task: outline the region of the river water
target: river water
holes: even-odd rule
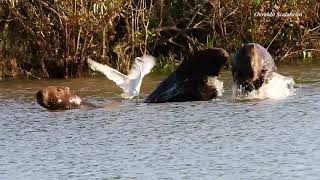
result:
[[[33,179],[145,179],[285,179],[320,179],[320,62],[316,62],[303,65],[284,65],[279,67],[279,72],[287,76],[292,76],[296,82],[294,95],[281,99],[265,99],[239,100],[231,98],[231,73],[226,71],[221,75],[226,87],[222,98],[208,102],[197,102],[150,104],[141,103],[141,100],[121,100],[120,91],[113,83],[103,77],[66,80],[13,80],[0,82],[0,179]],[[35,92],[46,85],[61,85],[68,86],[85,100],[98,104],[108,104],[105,108],[88,110],[84,109],[50,112],[35,103]],[[143,83],[141,96],[145,97],[165,77],[159,76],[147,76]]]

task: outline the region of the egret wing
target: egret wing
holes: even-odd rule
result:
[[[137,95],[139,92],[143,77],[151,71],[155,64],[155,58],[151,56],[147,55],[146,55],[141,58],[136,58],[134,63],[128,75],[126,75],[106,65],[104,65],[95,61],[91,59],[88,59],[88,63],[91,69],[95,70],[93,71],[98,71],[102,73],[109,79],[115,82],[123,91],[122,95],[121,96],[126,99],[130,99]]]
[[[92,70],[101,72],[102,73],[109,79],[115,82],[118,86],[124,90],[126,89],[125,83],[126,85],[130,80],[128,76],[108,66],[97,62],[91,59],[87,59],[89,60],[87,61],[89,65]]]
[[[144,56],[140,58],[140,57],[135,58],[134,64],[133,65],[128,75],[131,78],[136,78],[140,76],[142,78],[146,75],[151,72],[152,69],[155,65],[155,58],[152,56],[148,55],[144,55]]]

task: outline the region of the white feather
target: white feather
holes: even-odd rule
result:
[[[131,99],[135,96],[139,94],[142,81],[143,77],[149,73],[154,66],[155,64],[155,59],[153,56],[145,55],[143,57],[139,57],[135,58],[134,64],[130,70],[128,75],[126,75],[106,65],[104,65],[95,61],[91,59],[88,59],[88,63],[92,70],[101,72],[102,73],[109,79],[115,82],[123,91],[124,92],[120,95],[124,98],[127,99]]]

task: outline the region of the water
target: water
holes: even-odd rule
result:
[[[284,76],[278,73],[274,72],[273,72],[267,82],[264,83],[258,90],[254,90],[249,93],[245,93],[245,88],[240,86],[240,88],[239,88],[234,84],[232,85],[233,97],[237,99],[243,100],[248,99],[281,99],[286,98],[295,94],[295,83],[292,77]]]
[[[239,179],[318,179],[320,174],[320,64],[282,66],[278,69],[283,74],[292,76],[296,82],[294,95],[281,99],[266,99],[238,100],[231,97],[231,72],[224,72],[222,76],[225,86],[225,91],[222,98],[208,102],[198,102],[146,104],[136,101],[121,100],[119,89],[109,81],[103,78],[90,78],[70,80],[52,80],[48,81],[36,80],[16,80],[0,82],[0,179],[97,179]],[[35,93],[38,89],[48,85],[61,85],[68,86],[84,99],[97,104],[109,104],[106,108],[89,110],[79,109],[57,112],[49,112],[35,103]],[[149,76],[145,80],[141,91],[145,97],[164,77]]]

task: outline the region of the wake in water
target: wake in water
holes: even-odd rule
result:
[[[273,71],[271,79],[266,83],[265,83],[257,90],[252,91],[248,93],[244,93],[244,89],[240,88],[241,89],[236,89],[234,85],[233,88],[233,93],[237,99],[264,99],[268,98],[273,99],[282,99],[292,95],[294,95],[295,90],[294,87],[294,83],[295,85],[293,78],[284,76],[274,72]]]

